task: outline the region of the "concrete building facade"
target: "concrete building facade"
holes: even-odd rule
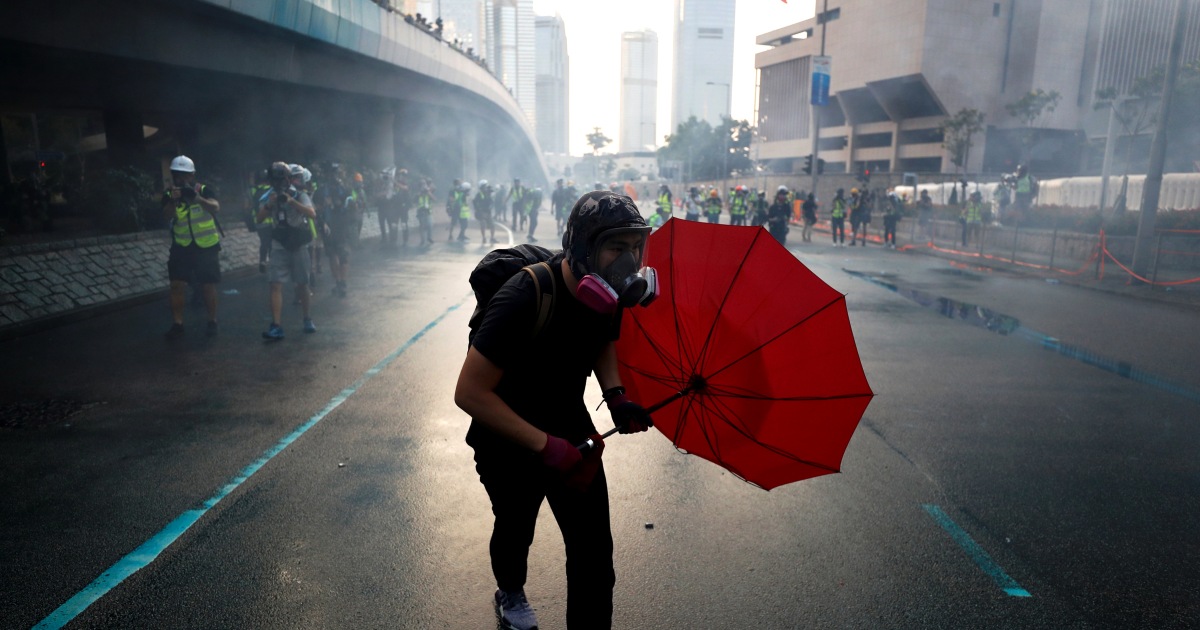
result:
[[[561,17],[556,16],[537,16],[536,21],[536,108],[537,114],[536,135],[543,152],[557,154],[569,153],[569,61],[565,25]]]
[[[657,146],[656,127],[657,101],[658,36],[651,30],[622,33],[621,52],[621,94],[619,152],[643,151]]]
[[[733,47],[735,0],[675,0],[674,6],[673,79],[671,133],[692,115],[715,126],[719,124],[723,116],[729,116],[732,97]]]
[[[840,0],[823,15],[758,36],[757,43],[771,47],[755,56],[760,81],[756,115],[760,132],[757,150],[762,159],[776,161],[774,170],[799,171],[813,148],[813,108],[809,105],[812,57],[820,54],[823,29],[826,54],[832,57],[831,104],[820,109],[820,157],[826,161],[826,172],[850,172],[862,166],[878,171],[949,172],[957,171],[943,147],[942,121],[966,107],[984,113],[986,129],[976,136],[965,167],[968,172],[1009,172],[1023,159],[1043,173],[1074,173],[1080,168],[1086,143],[1085,124],[1093,115],[1094,91],[1110,85],[1122,88],[1165,60],[1175,0],[1004,0],[988,2],[973,0]],[[1033,121],[1038,133],[1032,145],[1023,142],[1024,126],[1004,108],[1036,88],[1061,94],[1056,108]],[[1185,54],[1200,47],[1200,17],[1193,12]]]

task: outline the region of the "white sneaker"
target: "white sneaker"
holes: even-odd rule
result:
[[[523,591],[509,593],[498,589],[495,594],[496,611],[500,626],[506,630],[537,630],[538,624],[534,610],[529,604]]]

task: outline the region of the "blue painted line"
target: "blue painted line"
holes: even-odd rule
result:
[[[938,311],[942,315],[960,320],[1008,336],[1032,342],[1045,349],[1124,378],[1159,389],[1200,403],[1200,391],[1172,381],[1141,369],[1128,362],[1104,356],[1085,348],[1064,343],[1053,337],[1021,325],[1017,319],[985,308],[893,284],[858,271],[843,269],[848,274],[886,288],[923,306]]]
[[[37,624],[33,630],[61,628],[126,579],[152,562],[207,512],[237,488],[273,458],[338,407],[372,378],[384,370],[401,355],[473,295],[469,294],[462,300],[449,308],[359,377],[355,382],[334,396],[324,408],[275,444],[242,470],[198,508],[185,511],[153,536],[113,565],[82,590]]]
[[[1019,597],[1033,597],[1030,593],[1019,585],[1015,580],[1005,573],[1001,567],[991,559],[985,550],[981,547],[938,506],[930,504],[921,505],[938,523],[960,545],[970,558],[1010,596]]]

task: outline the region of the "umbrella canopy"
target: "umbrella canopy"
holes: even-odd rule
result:
[[[647,264],[658,269],[661,295],[652,306],[626,311],[618,347],[621,379],[632,398],[651,404],[655,425],[678,449],[714,462],[748,482],[768,490],[784,484],[837,471],[848,443],[872,396],[854,342],[843,295],[823,282],[762,228],[719,225],[672,219],[650,237]]]

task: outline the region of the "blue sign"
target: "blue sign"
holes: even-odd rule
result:
[[[817,106],[828,106],[829,100],[831,69],[831,57],[827,56],[814,56],[811,61],[812,73],[812,83],[811,104]]]

